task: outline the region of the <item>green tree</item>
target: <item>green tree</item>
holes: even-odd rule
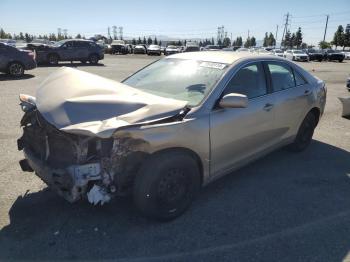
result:
[[[231,45],[231,39],[227,37],[226,36],[223,40],[223,46],[227,47]]]
[[[162,46],[162,41],[160,39],[159,44],[159,46]]]
[[[23,34],[24,33],[20,32],[19,37],[20,40],[24,40],[25,39]]]
[[[276,40],[273,34],[272,35],[271,31],[268,37],[268,41],[266,42],[268,42],[268,46],[275,46],[276,44]]]
[[[154,39],[154,44],[157,45],[158,45],[158,41],[156,37]]]
[[[291,34],[289,30],[288,29],[285,35],[283,40],[282,41],[282,46],[285,47],[290,47],[291,43]]]
[[[344,29],[342,25],[339,25],[336,32],[335,33],[333,39],[332,44],[336,46],[336,48],[339,46],[344,46],[344,42],[345,38]]]
[[[245,48],[249,48],[251,45],[251,40],[249,36],[246,40],[246,43],[245,41],[244,46]]]
[[[82,37],[80,33],[78,33],[75,38],[77,39],[81,39]]]
[[[250,45],[251,47],[255,47],[256,45],[256,39],[253,35],[250,40]]]
[[[319,43],[319,47],[322,49],[326,49],[331,48],[331,43],[324,41],[320,41]]]
[[[144,36],[143,41],[142,43],[144,44],[147,44],[146,38]]]
[[[132,40],[132,45],[136,45],[136,39],[134,37]]]
[[[303,37],[302,36],[301,28],[300,26],[295,34],[295,39],[294,44],[298,47],[296,48],[300,48],[302,44]]]
[[[263,47],[267,47],[269,44],[268,34],[266,31],[265,34],[263,41]]]
[[[137,44],[141,44],[142,42],[140,36],[137,41]]]
[[[214,45],[215,43],[214,38],[212,36],[211,44]]]
[[[7,37],[5,37],[6,35],[5,31],[1,28],[0,29],[0,39],[3,39]]]
[[[346,47],[350,47],[350,30],[348,30],[344,35],[344,48]]]
[[[147,42],[148,45],[151,45],[153,42],[152,38],[150,37],[148,37]]]

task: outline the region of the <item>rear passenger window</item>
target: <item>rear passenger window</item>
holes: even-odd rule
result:
[[[275,92],[278,91],[284,90],[290,88],[295,87],[294,75],[290,67],[281,63],[272,62],[268,62],[267,64],[270,72],[273,89]]]
[[[266,83],[263,70],[261,63],[254,63],[240,69],[233,77],[228,84],[224,91],[224,95],[231,93],[237,93],[246,95],[249,98],[253,98],[265,95],[267,92]]]
[[[307,83],[304,78],[299,74],[301,73],[299,73],[295,70],[294,69],[294,74],[295,78],[296,86],[300,86],[305,84]]]

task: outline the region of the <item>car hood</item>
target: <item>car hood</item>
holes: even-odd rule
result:
[[[63,67],[48,77],[39,87],[36,94],[36,105],[38,110],[46,120],[57,128],[65,132],[107,138],[111,136],[119,128],[134,125],[147,124],[170,117],[180,113],[186,106],[187,102],[179,100],[165,98],[147,93],[118,82],[107,79],[93,74],[70,68]]]

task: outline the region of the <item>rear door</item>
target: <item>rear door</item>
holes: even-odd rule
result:
[[[59,55],[61,59],[61,60],[66,61],[74,60],[75,55],[74,42],[75,41],[68,41],[62,45],[59,49]]]
[[[89,42],[83,41],[75,41],[74,43],[75,55],[75,59],[78,60],[86,60],[88,59],[89,51],[90,45],[89,47]]]
[[[270,77],[274,100],[275,100],[275,122],[276,128],[280,130],[279,134],[281,138],[287,137],[293,133],[298,129],[301,121],[304,118],[309,106],[309,101],[311,98],[311,87],[303,77],[287,63],[280,61],[269,61],[265,63],[264,61],[266,70]]]
[[[269,94],[266,82],[263,65],[259,62],[252,62],[242,67],[232,78],[227,85],[221,97],[230,93],[238,93],[247,95],[249,102],[247,108],[214,108],[210,115],[211,165],[211,173],[217,175],[227,172],[236,165],[260,152],[274,144],[276,135],[274,128],[274,98]]]
[[[9,60],[7,56],[8,56],[9,50],[11,48],[9,48],[3,44],[1,42],[0,45],[0,70],[6,70],[7,68],[7,67]]]

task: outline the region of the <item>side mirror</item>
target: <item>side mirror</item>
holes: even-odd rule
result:
[[[239,94],[235,93],[230,93],[221,98],[221,99],[219,102],[219,106],[223,108],[246,108],[248,105],[248,99],[246,95]]]

